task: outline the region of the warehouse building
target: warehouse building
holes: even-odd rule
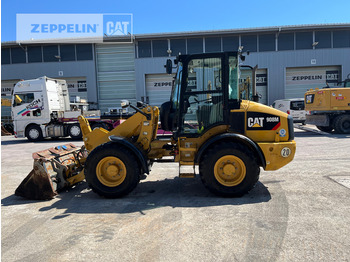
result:
[[[172,76],[165,73],[164,65],[167,58],[174,59],[178,53],[184,54],[205,53],[225,51],[236,51],[241,46],[250,53],[243,64],[253,66],[258,65],[257,78],[257,87],[263,103],[269,105],[276,99],[302,97],[306,90],[312,88],[323,88],[327,83],[335,83],[347,77],[350,72],[350,24],[324,24],[320,25],[288,26],[224,30],[135,35],[133,43],[128,44],[114,43],[112,37],[103,43],[65,44],[19,45],[13,42],[2,43],[2,78],[1,83],[2,97],[10,94],[14,84],[21,79],[27,79],[36,78],[44,75],[54,78],[62,78],[67,80],[72,101],[79,99],[87,100],[93,108],[98,108],[103,112],[119,108],[120,99],[128,99],[132,102],[142,100],[154,105],[159,105],[169,99],[172,80]]]

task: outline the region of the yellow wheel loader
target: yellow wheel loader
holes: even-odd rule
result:
[[[102,196],[109,198],[121,197],[131,192],[146,175],[150,174],[152,164],[156,162],[177,162],[179,166],[179,177],[195,177],[195,167],[199,165],[199,175],[204,185],[212,192],[218,195],[228,197],[241,196],[253,188],[259,179],[260,167],[266,170],[277,170],[293,160],[296,148],[296,144],[294,140],[293,119],[285,113],[255,102],[240,99],[239,82],[239,61],[241,54],[236,52],[223,52],[197,55],[179,55],[175,61],[177,71],[173,83],[170,101],[164,103],[160,108],[141,103],[132,106],[128,101],[122,101],[122,107],[131,107],[137,112],[110,132],[102,128],[91,129],[89,123],[83,116],[79,117],[85,149],[80,155],[88,154],[87,158],[79,158],[76,162],[83,167],[85,178],[92,190]],[[170,136],[157,136],[159,119],[162,129],[173,132]],[[169,59],[166,65],[167,73],[172,73],[172,63]],[[84,179],[79,171],[76,176],[81,176],[76,181]]]

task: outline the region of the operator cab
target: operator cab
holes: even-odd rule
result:
[[[187,137],[194,137],[199,136],[205,131],[215,126],[219,125],[228,124],[230,111],[231,110],[240,108],[241,99],[251,100],[252,96],[252,90],[251,86],[252,72],[251,68],[244,68],[245,79],[238,77],[244,71],[239,69],[238,62],[239,52],[223,52],[221,53],[214,53],[194,55],[181,55],[177,57],[177,72],[173,84],[170,101],[164,103],[161,107],[161,122],[163,129],[174,132],[178,135],[183,135]],[[170,66],[167,61],[167,72],[170,73]]]

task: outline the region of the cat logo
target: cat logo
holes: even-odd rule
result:
[[[248,127],[259,128],[263,127],[264,117],[258,117],[252,118],[254,117],[249,117],[248,120]]]

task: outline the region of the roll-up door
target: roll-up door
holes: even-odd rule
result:
[[[330,85],[335,84],[339,81],[341,81],[340,74],[340,66],[330,66],[328,67],[314,67],[292,68],[286,68],[286,81],[285,98],[289,99],[292,98],[300,98],[304,97],[305,92],[309,89],[322,88],[326,86],[327,81]]]
[[[96,46],[97,72],[97,78],[99,94],[99,107],[102,114],[112,108],[120,108],[120,100],[126,99],[135,105],[136,99],[135,68],[135,63],[134,44],[100,44]]]
[[[163,103],[170,100],[170,96],[171,92],[172,82],[174,75],[162,74],[149,74],[147,75],[146,76],[146,88],[148,103],[153,106],[159,106]]]

